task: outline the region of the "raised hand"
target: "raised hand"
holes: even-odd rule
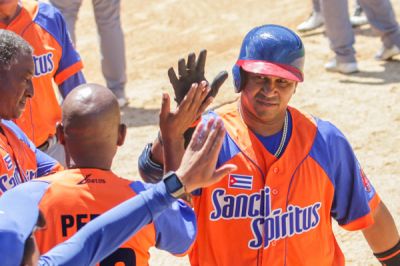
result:
[[[202,123],[198,125],[192,139],[187,148],[184,154],[180,165],[176,172],[177,175],[185,186],[187,192],[191,192],[196,189],[209,186],[217,182],[230,172],[235,170],[238,166],[231,164],[226,164],[215,170],[217,160],[225,134],[225,129],[222,120],[218,118],[211,118],[206,125]]]
[[[197,61],[195,53],[190,53],[186,63],[184,58],[179,59],[178,64],[178,76],[177,76],[173,67],[170,67],[168,71],[169,80],[173,87],[175,95],[175,100],[177,103],[179,105],[187,93],[190,89],[193,83],[199,83],[203,81],[208,82],[204,75],[205,71],[205,65],[207,53],[207,50],[202,50],[199,54]],[[224,82],[228,78],[228,73],[225,71],[221,71],[214,79],[210,86],[211,90],[207,96],[208,97],[212,96],[214,98],[217,94],[219,89]]]
[[[167,141],[171,137],[174,141],[178,138],[182,138],[184,133],[196,120],[205,110],[212,101],[213,97],[206,98],[211,89],[206,85],[208,84],[204,81],[199,84],[196,83],[192,84],[187,94],[175,110],[171,112],[170,105],[170,99],[168,94],[163,94],[163,100],[159,118],[160,118],[159,124],[163,140]]]

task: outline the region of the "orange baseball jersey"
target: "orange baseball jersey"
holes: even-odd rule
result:
[[[34,89],[34,97],[27,101],[27,105],[25,110],[20,118],[16,120],[17,125],[23,130],[36,146],[43,144],[50,136],[55,134],[55,126],[57,122],[61,120],[61,110],[53,86],[53,80],[59,87],[62,96],[66,96],[68,92],[74,85],[78,85],[85,80],[74,82],[66,88],[61,86],[66,80],[73,76],[82,69],[83,65],[78,54],[74,48],[68,34],[65,22],[60,12],[49,4],[31,0],[21,2],[22,8],[16,17],[8,25],[0,23],[0,28],[12,31],[23,37],[33,48],[33,57],[35,69],[34,76],[32,80]]]
[[[36,239],[42,255],[58,244],[68,239],[78,230],[91,220],[115,206],[145,190],[152,185],[127,180],[119,177],[110,171],[95,169],[70,169],[39,179],[50,183],[49,187],[43,196],[39,206],[47,221],[46,229],[37,231]],[[176,255],[182,255],[186,253],[194,241],[196,233],[195,217],[190,207],[181,201],[177,201],[150,224],[147,225],[117,250],[101,262],[100,266],[119,265],[148,265],[149,257],[149,248],[155,246]]]
[[[16,186],[21,183],[28,181],[39,176],[43,176],[52,172],[60,170],[62,167],[53,159],[36,148],[30,140],[26,136],[13,122],[5,120],[0,120],[0,126],[1,130],[0,135],[0,196],[6,191]]]
[[[198,236],[190,256],[191,265],[216,265],[220,266],[251,265],[329,265],[336,266],[344,265],[344,257],[335,239],[332,229],[332,217],[345,229],[354,230],[365,228],[373,223],[372,212],[380,201],[374,189],[363,172],[348,142],[341,132],[329,122],[308,116],[291,107],[288,108],[291,134],[282,157],[276,158],[268,151],[260,140],[244,123],[238,113],[236,103],[221,110],[218,115],[223,119],[227,132],[218,160],[217,167],[229,163],[237,165],[238,169],[224,178],[219,182],[194,194],[193,199],[198,225]],[[212,112],[202,118],[206,119],[218,114]]]

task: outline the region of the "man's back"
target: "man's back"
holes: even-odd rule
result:
[[[120,203],[134,196],[141,191],[145,189],[143,184],[139,182],[133,182],[119,177],[110,171],[95,169],[70,169],[42,179],[51,183],[39,206],[47,220],[46,229],[38,231],[36,235],[39,248],[42,254],[46,252],[56,245],[70,238],[74,233],[91,220]],[[127,241],[124,245],[104,260],[105,265],[114,265],[118,262],[123,262],[127,265],[148,265],[150,247],[155,246],[169,251],[175,254],[185,253],[194,239],[195,231],[191,237],[183,226],[171,229],[173,223],[178,223],[183,220],[180,215],[169,216],[165,220],[163,214],[153,223],[146,226],[131,239]],[[158,237],[162,235],[174,243],[169,248],[160,243],[156,243]],[[181,243],[171,240],[174,233]],[[166,235],[165,231],[171,231],[172,235]],[[187,240],[181,237],[187,236]],[[184,209],[189,207],[180,206]],[[108,234],[113,232],[104,232]]]

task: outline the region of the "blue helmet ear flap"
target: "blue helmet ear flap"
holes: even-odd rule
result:
[[[239,93],[241,91],[242,87],[242,82],[241,71],[242,73],[240,66],[239,66],[235,64],[232,69],[233,79],[234,86],[236,94],[237,93]]]

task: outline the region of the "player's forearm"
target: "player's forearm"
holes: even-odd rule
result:
[[[160,133],[159,133],[158,137],[154,140],[152,145],[150,154],[150,158],[153,162],[158,164],[160,165],[164,165],[163,146],[163,145]]]
[[[183,155],[185,151],[184,146],[184,141],[183,137],[170,137],[168,136],[163,138],[164,164],[164,172],[173,171],[177,170],[181,162]]]
[[[389,250],[395,246],[399,241],[400,237],[393,218],[382,201],[378,206],[374,212],[374,224],[367,228],[363,230],[364,237],[365,237],[374,254],[378,254]]]

